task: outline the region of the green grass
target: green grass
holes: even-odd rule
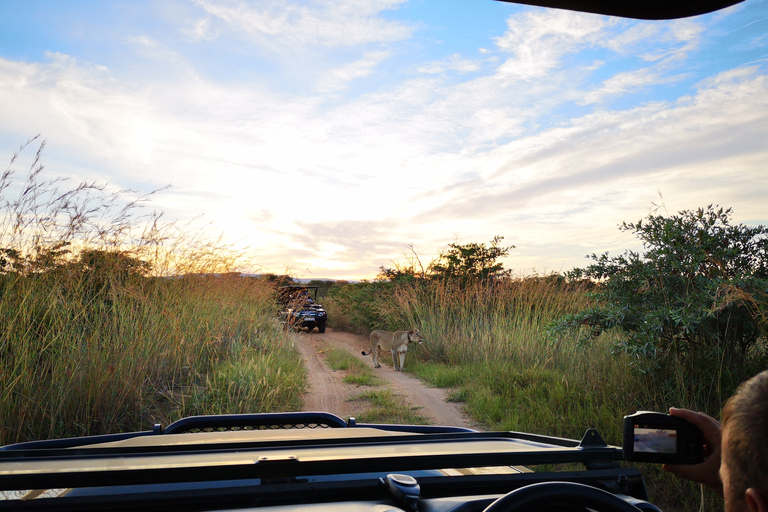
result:
[[[302,392],[304,388],[304,370],[299,359],[291,351],[275,350],[266,355],[256,347],[249,344],[238,349],[230,358],[219,364],[208,373],[204,384],[196,387],[189,397],[181,415],[195,415],[220,414],[224,411],[229,414],[261,412],[275,412],[300,410],[302,405]]]
[[[370,368],[348,352],[344,350],[335,349],[331,349],[324,352],[326,359],[326,364],[331,368],[335,370],[341,370],[346,372],[342,382],[364,386],[378,386],[383,383],[382,379],[375,376]]]
[[[435,363],[415,359],[415,357],[411,357],[408,362],[408,372],[418,375],[420,379],[435,387],[447,388],[451,388],[459,386],[466,380],[468,374],[467,369],[461,366],[452,365],[445,363]],[[412,352],[419,349],[413,349]]]
[[[410,406],[402,396],[394,394],[389,388],[385,390],[372,390],[360,394],[356,399],[368,402],[371,406],[363,413],[358,415],[356,419],[361,423],[409,424],[422,425],[428,425],[430,420],[418,414],[418,409]]]
[[[344,377],[343,382],[356,385],[363,386],[379,386],[381,383],[381,379],[369,374],[349,374]]]
[[[606,398],[596,390],[585,390],[575,377],[569,378],[553,370],[538,368],[516,368],[500,361],[485,364],[451,365],[446,364],[422,363],[412,365],[411,370],[420,378],[437,387],[452,388],[448,399],[464,403],[466,411],[486,429],[524,431],[566,437],[581,438],[587,428],[598,428],[603,435],[615,444],[621,441],[620,420],[625,413],[615,398]]]

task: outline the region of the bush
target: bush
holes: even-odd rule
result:
[[[633,232],[642,242],[646,251],[643,255],[630,250],[617,257],[590,255],[595,263],[583,269],[575,269],[567,274],[570,279],[590,279],[601,283],[594,293],[599,305],[568,317],[557,325],[557,331],[587,328],[588,337],[592,338],[605,330],[620,327],[625,333],[616,348],[633,356],[636,365],[641,371],[660,374],[679,374],[683,383],[721,381],[729,388],[761,368],[764,362],[768,306],[768,230],[762,226],[733,225],[731,221],[732,210],[710,206],[692,211],[683,211],[671,217],[652,215],[635,223],[623,223],[620,229]],[[725,390],[717,389],[720,397]]]

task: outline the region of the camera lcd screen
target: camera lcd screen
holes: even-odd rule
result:
[[[634,452],[650,453],[675,454],[677,450],[677,430],[673,429],[661,429],[641,428],[635,425],[634,432]]]

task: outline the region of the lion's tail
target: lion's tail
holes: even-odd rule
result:
[[[366,353],[365,351],[361,351],[362,355],[365,356],[370,355],[371,352]]]

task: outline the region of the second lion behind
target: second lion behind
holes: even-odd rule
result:
[[[379,349],[391,351],[393,359],[393,363],[395,371],[401,371],[404,364],[405,357],[409,343],[423,343],[423,336],[417,330],[391,332],[376,330],[370,333],[371,348],[369,352],[362,351],[363,356],[372,355],[374,366],[376,368],[382,367],[379,363],[378,354]]]

